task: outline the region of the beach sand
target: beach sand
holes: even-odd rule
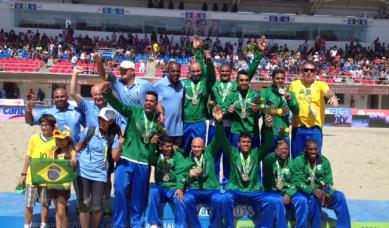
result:
[[[389,200],[389,159],[389,129],[367,128],[362,129],[354,128],[324,128],[324,138],[323,153],[331,162],[335,188],[344,192],[348,199],[383,200]],[[13,122],[0,122],[0,131],[3,133],[0,139],[1,144],[0,155],[0,172],[3,177],[0,187],[0,192],[13,192],[18,180],[23,164],[30,136],[35,133],[39,132],[39,126],[30,127],[23,122],[15,121]]]

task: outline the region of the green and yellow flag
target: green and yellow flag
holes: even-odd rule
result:
[[[74,180],[76,176],[75,171],[72,165],[70,160],[63,160],[47,159],[33,158],[30,163],[32,182],[34,185],[47,184],[62,184],[70,182]]]

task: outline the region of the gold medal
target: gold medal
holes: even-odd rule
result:
[[[283,188],[283,184],[282,180],[278,180],[276,186],[276,187],[278,190],[282,190]]]
[[[247,174],[243,174],[242,177],[243,181],[245,182],[249,181],[249,176]]]
[[[165,173],[167,174],[164,174],[162,179],[164,182],[168,182],[170,180],[170,176],[169,173]]]
[[[200,166],[199,165],[196,169],[199,174],[202,173],[202,167]]]
[[[197,98],[193,98],[192,100],[192,104],[195,105],[199,104],[198,103],[198,99]]]

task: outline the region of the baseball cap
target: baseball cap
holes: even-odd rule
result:
[[[100,110],[99,117],[100,117],[107,121],[112,120],[115,118],[115,113],[112,109],[105,107]]]
[[[56,127],[53,132],[53,137],[57,139],[61,139],[70,138],[71,136],[71,132],[69,127],[65,126],[63,131],[62,131],[58,128]]]
[[[126,69],[134,69],[135,71],[135,65],[132,61],[126,60],[125,60],[121,62],[119,66],[119,68]]]

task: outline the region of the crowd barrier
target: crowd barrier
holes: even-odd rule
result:
[[[389,128],[389,110],[373,109],[365,109],[343,108],[326,108],[325,113],[325,126],[338,127],[368,128]],[[24,106],[12,106],[0,105],[0,121],[24,121],[25,110]],[[38,110],[48,108],[48,106],[37,106],[33,108],[33,112],[37,112]]]

